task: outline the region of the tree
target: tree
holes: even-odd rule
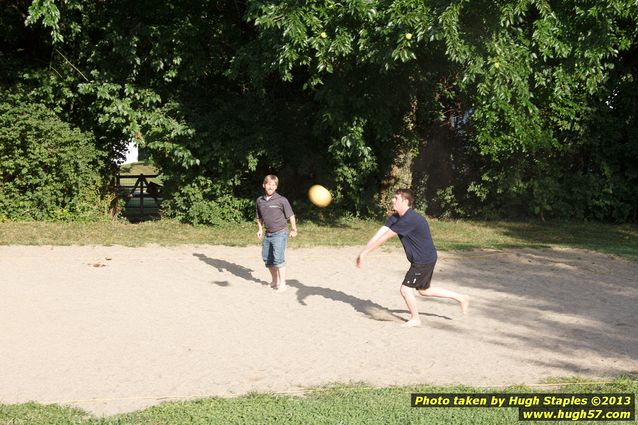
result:
[[[336,189],[335,205],[364,215],[383,207],[384,192],[397,185],[413,185],[420,194],[420,207],[455,215],[569,217],[624,221],[636,217],[636,149],[631,126],[635,123],[637,8],[630,0],[549,2],[540,0],[476,1],[353,0],[312,2],[282,1],[142,3],[125,0],[105,2],[39,0],[31,3],[29,22],[51,30],[51,67],[59,73],[48,100],[82,128],[94,132],[99,147],[116,158],[126,140],[136,137],[167,174],[174,196],[168,211],[193,221],[194,210],[220,209],[217,199],[244,199],[247,205],[264,172],[278,171],[295,198],[311,183],[319,181]],[[614,137],[601,137],[601,125]]]
[[[422,138],[442,133],[436,127],[448,125],[447,152],[456,156],[450,190],[442,192],[448,206],[463,204],[457,213],[499,213],[508,216],[528,214],[624,220],[636,214],[634,178],[625,186],[621,169],[636,169],[635,141],[620,142],[627,166],[614,169],[622,175],[611,175],[608,167],[580,159],[591,146],[592,117],[610,111],[610,87],[616,86],[614,70],[636,51],[637,5],[631,1],[548,2],[544,1],[469,2],[353,1],[337,2],[253,2],[249,18],[260,30],[261,48],[271,50],[272,63],[284,80],[292,79],[300,67],[307,86],[317,91],[332,117],[345,111],[351,114],[340,118],[331,148],[343,158],[354,156],[370,163],[388,153],[379,148],[390,143],[396,149],[404,139],[389,135],[417,135],[422,149],[431,141]],[[592,202],[611,181],[623,195],[614,198],[604,213],[594,210]],[[359,123],[354,134],[365,135],[355,143],[341,142],[351,129],[342,122]],[[336,107],[333,98],[345,93],[360,107]],[[612,125],[627,129],[634,113],[627,109]],[[635,65],[624,70],[622,87],[634,85]],[[582,187],[584,175],[599,184]],[[378,86],[388,90],[380,96]],[[364,84],[352,84],[364,78]],[[355,163],[354,168],[367,169]]]

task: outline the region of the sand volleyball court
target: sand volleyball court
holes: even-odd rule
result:
[[[70,404],[101,416],[136,410],[168,400],[181,400],[209,396],[232,396],[251,392],[301,393],[307,387],[331,383],[363,382],[378,386],[409,384],[462,384],[480,386],[538,383],[549,377],[582,376],[603,379],[621,374],[638,374],[638,263],[580,250],[536,250],[441,252],[433,283],[467,293],[473,298],[469,315],[463,317],[458,306],[448,301],[419,300],[423,326],[419,328],[400,328],[408,315],[398,290],[408,264],[400,248],[371,253],[363,270],[353,266],[359,247],[291,249],[287,250],[289,290],[279,294],[268,287],[269,272],[261,264],[259,247],[184,246],[131,248],[116,246],[2,246],[0,250],[0,403],[40,402]]]

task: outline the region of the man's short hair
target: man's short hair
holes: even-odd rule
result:
[[[263,183],[264,184],[269,183],[267,182],[273,181],[278,187],[278,177],[275,175],[269,174],[264,178]]]
[[[414,198],[414,195],[411,189],[403,188],[401,189],[397,189],[395,192],[396,195],[399,195],[404,199],[408,201],[408,205],[411,206],[413,202]]]

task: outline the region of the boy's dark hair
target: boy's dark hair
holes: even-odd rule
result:
[[[396,189],[395,194],[399,195],[404,199],[408,201],[408,205],[411,206],[413,202],[414,198],[414,194],[411,190],[406,188],[401,188],[403,189]]]

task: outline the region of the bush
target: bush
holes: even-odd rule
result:
[[[163,203],[162,208],[163,214],[167,217],[178,219],[179,221],[196,225],[217,225],[226,223],[241,222],[255,218],[255,204],[254,200],[239,198],[227,193],[228,189],[214,183],[209,179],[201,176],[195,178],[189,183],[180,184],[169,180],[167,185],[173,195]]]
[[[43,105],[24,102],[4,95],[0,100],[0,220],[12,219],[19,220],[94,220],[105,216],[105,202],[100,196],[100,155],[92,142],[91,136],[69,126]]]

